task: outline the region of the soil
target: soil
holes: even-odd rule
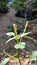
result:
[[[17,12],[14,9],[10,8],[10,11],[7,14],[2,14],[2,15],[0,15],[1,17],[0,17],[0,52],[2,52],[5,47],[6,51],[8,51],[9,52],[12,49],[12,51],[14,51],[15,52],[15,50],[14,49],[13,46],[14,44],[11,43],[15,43],[15,41],[11,41],[9,46],[9,44],[2,47],[2,43],[5,44],[5,42],[9,37],[8,37],[5,35],[6,32],[8,32],[7,27],[8,26],[12,24],[15,23],[15,21],[17,21],[17,20],[22,20],[22,18],[15,17],[15,13]],[[33,20],[31,20],[29,21],[29,27],[28,27],[30,31],[32,31],[33,32],[31,36],[37,40],[37,18]],[[22,41],[25,41],[27,43],[27,47],[26,50],[29,50],[30,45],[32,47],[32,50],[37,50],[37,44],[30,40],[27,39],[24,39]],[[23,22],[18,22],[18,28],[22,29],[24,25],[24,23]],[[20,26],[20,24],[22,25]],[[35,24],[33,25],[33,24]],[[16,22],[17,23],[17,22]],[[19,27],[20,26],[20,27]],[[36,34],[35,33],[36,33]],[[36,36],[35,35],[36,35]]]

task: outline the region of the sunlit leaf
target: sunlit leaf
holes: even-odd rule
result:
[[[20,37],[23,37],[31,33],[32,32],[26,32],[28,33],[24,33],[20,34]]]
[[[24,49],[26,45],[24,42],[20,42],[20,43],[14,45],[14,48],[17,49]]]
[[[7,43],[13,40],[14,38],[15,40],[20,38],[19,35],[17,35],[7,40],[6,43]]]
[[[14,37],[11,38],[6,41],[6,44],[16,38]]]
[[[36,61],[37,53],[37,51],[32,51],[32,54],[30,56],[31,60],[32,60]]]
[[[6,65],[6,63],[8,63],[10,59],[11,58],[5,58],[1,63],[0,65]]]
[[[15,36],[15,33],[13,32],[9,32],[7,33],[6,34],[6,35],[11,36]]]

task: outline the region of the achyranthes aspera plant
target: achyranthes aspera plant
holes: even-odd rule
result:
[[[28,38],[32,40],[35,42],[37,42],[36,40],[33,40],[34,39],[26,35],[31,34],[31,32],[29,32],[25,33],[29,22],[27,20],[23,33],[17,34],[17,28],[16,24],[13,24],[14,30],[14,32],[9,32],[5,34],[9,36],[9,37],[13,37],[11,38],[10,39],[6,41],[6,44],[10,42],[11,40],[15,39],[16,40],[16,44],[14,46],[15,50],[16,48],[16,53],[12,56],[5,52],[3,52],[11,57],[15,57],[18,56],[18,57],[20,64],[21,65],[20,59],[19,58],[18,49],[24,49],[26,47],[26,43],[25,42],[21,42],[21,41],[23,37]],[[9,57],[8,60],[6,58],[5,60],[7,60],[6,63],[4,63],[4,65],[9,61]],[[2,63],[3,63],[3,62],[2,61]],[[1,63],[1,65],[2,65],[2,64]]]
[[[26,34],[26,32],[28,25],[29,21],[27,21],[23,32],[19,34],[17,34],[17,25],[15,24],[13,24],[14,30],[14,32],[9,32],[5,34],[11,37],[13,38],[11,38],[10,39],[6,41],[6,44],[10,42],[11,40],[15,39],[16,41],[16,45],[15,43],[14,47],[16,50],[16,54],[15,52],[14,57],[17,56],[19,57],[18,50],[19,49],[24,49],[26,47],[26,43],[25,42],[21,42],[21,41],[23,37],[28,38],[32,40],[37,43],[37,41],[34,39],[26,35],[33,33],[31,32],[27,32]],[[12,36],[13,36],[14,37],[12,37]],[[19,61],[20,61],[20,60],[19,59]]]
[[[13,24],[14,30],[14,32],[9,32],[5,34],[7,35],[12,38],[10,38],[10,39],[6,41],[6,44],[10,42],[11,40],[15,39],[16,41],[16,45],[15,43],[14,47],[16,50],[16,54],[14,54],[14,56],[18,56],[18,49],[24,49],[26,45],[26,43],[25,42],[21,42],[22,38],[31,33],[31,32],[24,33],[26,32],[26,29],[28,25],[28,21],[27,21],[25,26],[24,31],[23,33],[17,34],[17,25],[15,24]]]

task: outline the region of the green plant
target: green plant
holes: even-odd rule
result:
[[[8,2],[8,0],[0,0],[0,4],[7,4]]]
[[[6,58],[3,60],[2,61],[0,64],[1,65],[6,65],[6,64],[10,59],[11,58]]]
[[[37,42],[37,41],[32,38],[28,36],[26,36],[32,32],[27,32],[26,34],[26,30],[29,22],[27,20],[23,33],[17,34],[17,28],[16,24],[13,24],[14,30],[14,32],[9,32],[5,34],[9,36],[9,37],[13,36],[13,37],[6,41],[6,44],[10,42],[11,40],[15,39],[16,41],[16,45],[15,43],[14,47],[16,50],[16,52],[13,56],[8,53],[4,52],[3,53],[11,58],[13,58],[18,57],[20,65],[21,65],[21,61],[19,57],[19,53],[18,50],[21,49],[23,50],[26,46],[26,43],[25,42],[21,42],[21,41],[23,37],[28,38],[34,41],[35,42]],[[1,63],[1,65],[2,65],[2,64]],[[4,63],[4,65],[5,65],[5,64]]]
[[[33,0],[32,6],[33,8],[37,8],[37,0]]]
[[[26,0],[15,0],[11,5],[11,7],[17,10],[24,8],[25,8],[24,3]]]
[[[9,36],[15,36],[6,41],[6,45],[7,43],[14,39],[16,40],[16,44],[14,46],[15,49],[16,49],[16,54],[14,55],[14,57],[18,56],[18,58],[20,63],[19,54],[18,51],[19,49],[24,49],[26,45],[26,43],[25,42],[21,42],[21,40],[23,37],[31,33],[31,32],[27,32],[27,33],[25,33],[28,24],[28,21],[26,22],[26,25],[23,33],[17,34],[17,27],[16,24],[13,24],[13,27],[14,27],[14,32],[9,32],[5,34]],[[14,33],[15,32],[15,33]]]
[[[35,61],[35,65],[37,65],[37,51],[32,51],[32,54],[31,52],[30,57],[31,61]]]

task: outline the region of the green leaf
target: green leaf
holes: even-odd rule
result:
[[[1,63],[0,65],[6,65],[6,63],[8,63],[10,59],[11,58],[5,58]]]
[[[31,60],[32,60],[36,61],[37,53],[37,51],[32,51],[32,54],[30,56]]]
[[[19,35],[17,35],[7,40],[6,43],[7,43],[14,39],[17,40],[31,33],[32,32],[27,32],[29,33],[23,33]]]
[[[21,36],[17,35],[11,38],[6,41],[6,44],[14,39],[16,39],[14,40],[21,38],[19,37]]]
[[[6,44],[12,40],[16,38],[14,37],[11,38],[6,41]]]
[[[23,37],[31,33],[32,32],[26,32],[28,33],[24,33],[20,34],[20,37]]]
[[[11,36],[15,36],[15,33],[13,32],[9,32],[7,33],[6,34],[6,35]]]
[[[14,48],[17,49],[24,49],[26,45],[24,42],[20,42],[20,43],[14,45]]]

